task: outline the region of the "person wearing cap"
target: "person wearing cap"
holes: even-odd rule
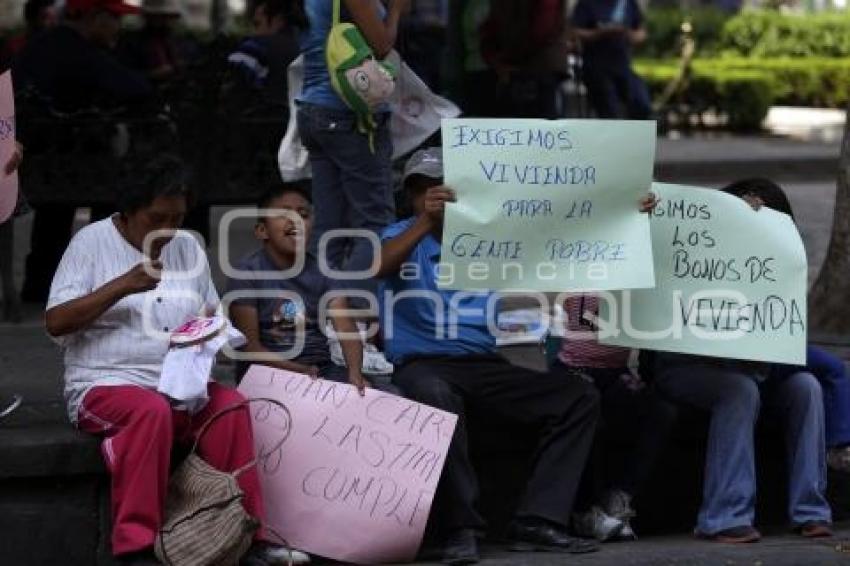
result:
[[[118,49],[120,60],[130,67],[144,73],[151,81],[165,81],[177,75],[186,63],[186,51],[175,36],[174,31],[175,24],[183,17],[183,10],[180,0],[143,0],[141,9],[144,25],[141,29],[126,35],[122,40]]]
[[[122,16],[137,13],[138,8],[119,0],[66,0],[64,22],[31,39],[11,67],[16,92],[33,91],[46,107],[45,114],[73,114],[84,110],[125,106],[146,101],[153,92],[145,77],[123,66],[106,51],[115,45],[120,29]],[[30,254],[27,259],[22,299],[41,303],[47,299],[50,282],[63,252],[71,238],[75,207],[67,204],[43,204],[34,207],[36,212],[33,228]],[[26,123],[21,121],[19,132],[24,146],[38,146],[38,140],[30,139]]]
[[[598,550],[596,543],[568,536],[566,530],[580,478],[593,441],[599,409],[599,396],[591,384],[552,373],[539,373],[513,366],[495,352],[495,339],[489,330],[485,314],[491,293],[470,294],[438,289],[437,282],[445,204],[456,200],[452,190],[442,185],[443,167],[439,148],[415,152],[405,167],[402,184],[413,205],[414,216],[389,226],[382,234],[382,248],[377,270],[382,282],[381,318],[387,358],[397,367],[392,381],[411,399],[457,414],[459,419],[447,457],[435,505],[435,519],[448,532],[441,550],[444,563],[467,564],[478,561],[476,534],[485,524],[475,507],[478,491],[477,479],[468,456],[464,406],[471,403],[496,417],[508,419],[518,424],[535,426],[539,431],[533,469],[508,534],[513,549],[583,553]],[[444,321],[457,321],[450,329]]]

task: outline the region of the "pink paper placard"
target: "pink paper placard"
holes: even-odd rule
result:
[[[5,222],[15,210],[18,197],[18,176],[17,171],[8,176],[5,172],[5,167],[15,149],[15,119],[14,96],[10,70],[0,75],[0,223]]]
[[[297,549],[341,561],[362,564],[411,561],[419,547],[457,419],[456,415],[370,388],[362,399],[353,386],[255,365],[248,370],[238,390],[249,398],[272,398],[285,404],[291,415],[270,404],[256,404],[251,411],[268,524]]]

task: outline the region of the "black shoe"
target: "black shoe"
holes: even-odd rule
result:
[[[594,541],[572,537],[566,534],[564,530],[544,521],[527,522],[514,520],[508,528],[507,536],[510,542],[509,549],[516,552],[548,551],[575,554],[583,554],[598,551],[600,546]]]
[[[477,563],[480,559],[477,542],[476,533],[474,529],[457,529],[448,536],[443,547],[441,563],[457,566]]]
[[[116,559],[117,563],[123,566],[161,566],[161,562],[156,557],[152,550],[148,550],[144,551],[140,551],[117,556]]]

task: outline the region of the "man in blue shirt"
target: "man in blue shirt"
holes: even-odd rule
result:
[[[437,498],[438,520],[447,530],[442,559],[447,564],[469,564],[478,561],[476,534],[485,524],[475,508],[478,492],[477,479],[468,456],[464,407],[471,403],[498,418],[504,418],[518,424],[536,426],[540,432],[531,477],[508,533],[514,550],[548,550],[577,553],[597,550],[596,544],[567,536],[565,530],[584,465],[593,440],[598,412],[598,397],[591,385],[580,380],[514,367],[495,352],[495,340],[487,326],[487,308],[494,304],[490,293],[465,293],[438,289],[437,282],[445,203],[454,201],[454,192],[442,185],[442,160],[439,148],[414,153],[404,170],[404,185],[414,207],[415,217],[394,224],[384,231],[378,276],[382,279],[381,316],[387,357],[397,366],[393,381],[412,399],[459,415],[459,420],[446,461]]]
[[[591,104],[599,118],[614,118],[647,119],[651,113],[651,105],[646,87],[641,80],[631,69],[631,50],[633,46],[642,43],[646,38],[642,14],[636,0],[579,0],[572,14],[572,23],[582,46],[583,66],[583,77]]]

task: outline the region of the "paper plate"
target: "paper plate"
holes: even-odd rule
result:
[[[205,341],[213,337],[224,327],[226,322],[224,316],[214,316],[212,317],[198,317],[188,321],[174,331],[171,336],[171,343],[174,345],[186,345]]]

